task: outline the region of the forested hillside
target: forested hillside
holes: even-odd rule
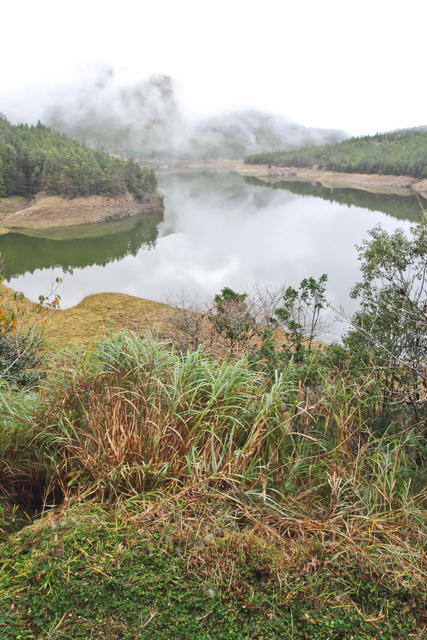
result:
[[[157,180],[153,170],[140,167],[133,159],[125,161],[110,156],[102,151],[95,151],[38,122],[36,126],[29,126],[25,124],[13,125],[0,113],[0,197],[17,196],[29,197],[40,191],[69,198],[80,196],[100,195],[114,197],[129,192],[139,198],[156,190]]]
[[[352,173],[368,173],[412,176],[416,178],[427,178],[427,126],[417,128],[393,131],[388,133],[349,139],[335,144],[309,147],[294,151],[282,151],[252,155],[245,159],[245,164],[269,164],[281,167],[291,166],[300,167],[316,167],[329,171]]]

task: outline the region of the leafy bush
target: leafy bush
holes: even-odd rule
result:
[[[31,385],[40,381],[44,374],[41,368],[42,360],[40,349],[42,341],[41,336],[32,336],[28,334],[8,334],[0,335],[0,378],[13,385],[22,386]]]

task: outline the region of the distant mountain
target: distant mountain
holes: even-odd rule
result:
[[[153,158],[187,157],[206,158],[242,158],[246,155],[279,149],[294,149],[305,145],[324,144],[344,139],[346,135],[340,131],[306,128],[283,117],[257,111],[237,111],[195,121],[191,121],[183,115],[178,105],[173,81],[169,76],[155,75],[135,85],[123,87],[118,85],[112,69],[102,68],[96,80],[74,90],[73,95],[63,96],[56,105],[45,112],[43,119],[54,128],[94,148],[99,148],[122,157]]]
[[[101,148],[107,152],[121,156],[155,156],[169,153],[178,146],[183,137],[182,132],[185,126],[175,100],[172,80],[168,76],[156,75],[145,81],[131,87],[120,87],[114,83],[114,74],[107,68],[96,82],[83,85],[75,90],[73,96],[66,95],[58,104],[47,109],[43,118],[49,125],[87,145],[97,149]]]
[[[195,128],[189,142],[189,153],[196,156],[242,158],[249,154],[282,148],[295,149],[308,145],[323,144],[336,142],[345,138],[345,134],[341,131],[310,128],[297,124],[284,117],[252,110],[237,111],[207,119],[199,123]]]

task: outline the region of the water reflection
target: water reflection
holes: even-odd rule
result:
[[[227,286],[240,290],[257,283],[275,287],[285,282],[297,286],[303,277],[329,274],[328,295],[335,307],[354,308],[347,294],[359,277],[356,245],[361,243],[370,228],[380,222],[388,232],[399,226],[409,229],[410,222],[386,215],[381,210],[340,203],[335,192],[326,197],[295,193],[296,189],[310,187],[301,183],[292,189],[268,188],[262,183],[245,180],[237,174],[160,175],[161,187],[165,197],[164,220],[159,217],[154,228],[136,222],[134,227],[99,237],[56,240],[19,235],[24,245],[12,245],[14,235],[0,237],[0,252],[9,253],[10,273],[23,274],[10,280],[10,286],[34,300],[48,291],[55,278],[63,276],[63,269],[74,268],[74,275],[67,274],[61,287],[62,307],[72,306],[89,294],[105,291],[120,292],[160,301],[169,295],[183,291],[204,301]]]
[[[11,278],[27,273],[33,273],[37,270],[59,267],[64,271],[95,265],[103,266],[115,260],[120,260],[129,255],[135,256],[142,247],[151,249],[155,247],[158,233],[158,226],[163,218],[163,211],[152,213],[142,213],[125,219],[103,223],[83,225],[54,229],[22,230],[4,235],[0,239],[0,250],[5,260],[4,277]]]
[[[247,183],[257,186],[262,186],[272,189],[279,189],[303,196],[315,196],[327,201],[334,202],[350,206],[355,206],[367,209],[371,211],[379,211],[398,219],[416,222],[420,219],[422,210],[426,205],[425,199],[421,196],[412,196],[392,194],[380,194],[352,188],[329,188],[317,183],[297,181],[278,181],[274,183],[269,183],[254,177],[248,176],[244,178]]]

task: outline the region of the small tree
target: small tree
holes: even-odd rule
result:
[[[301,383],[314,383],[317,377],[315,362],[317,358],[311,357],[314,340],[328,332],[330,328],[330,322],[321,315],[327,306],[327,302],[325,296],[327,276],[323,275],[317,280],[312,277],[303,279],[298,289],[289,286],[283,291],[280,301],[280,306],[276,307],[268,323],[265,323],[262,338],[262,344],[257,354],[256,362],[262,365],[270,378],[274,380],[277,370],[286,371],[286,375]]]
[[[424,214],[420,223],[412,227],[410,238],[400,228],[390,235],[379,226],[369,232],[370,239],[364,241],[358,248],[363,280],[352,289],[351,296],[360,299],[360,309],[349,319],[353,327],[343,341],[348,346],[363,342],[370,355],[370,367],[375,369],[383,384],[384,396],[394,403],[398,402],[411,406],[417,421],[425,414],[426,406],[427,377],[427,220]]]
[[[327,275],[323,274],[317,281],[313,276],[302,280],[298,290],[292,287],[288,287],[283,296],[282,306],[275,310],[275,324],[283,330],[285,339],[284,349],[289,352],[297,363],[302,362],[306,354],[311,352],[314,340],[319,337],[325,330],[325,324],[321,320],[321,315],[327,304],[325,296]]]
[[[210,318],[216,331],[225,338],[229,346],[232,356],[237,345],[246,342],[252,335],[256,325],[255,319],[249,311],[246,300],[247,294],[243,293],[239,294],[228,287],[224,287],[220,294],[215,295],[214,302],[214,307],[210,315]]]

